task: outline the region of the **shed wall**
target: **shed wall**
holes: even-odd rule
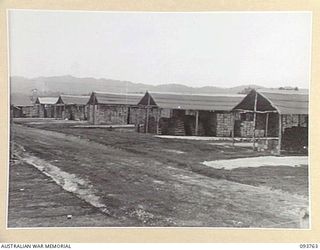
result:
[[[63,119],[74,120],[85,120],[87,119],[86,114],[86,106],[84,105],[65,105],[65,109],[63,115]]]
[[[99,104],[97,105],[88,105],[88,119],[91,123],[98,124],[123,125],[128,123],[128,106],[126,105],[113,105]]]
[[[216,113],[217,119],[216,132],[216,136],[221,137],[228,137],[232,136],[233,122],[233,116],[231,112],[224,112],[222,113]]]
[[[146,130],[147,110],[147,108],[143,107],[130,107],[129,123],[131,124],[135,124],[139,132],[145,132]],[[148,112],[149,112],[148,116],[149,116],[148,128],[148,132],[151,133],[157,133],[157,119],[160,119],[161,115],[164,114],[165,111],[156,107],[150,107]],[[160,120],[159,123],[160,125]]]
[[[55,110],[54,105],[48,104],[35,104],[35,108],[34,106],[36,117],[43,118],[54,118],[55,116]]]

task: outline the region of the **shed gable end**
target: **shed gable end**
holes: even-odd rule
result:
[[[271,102],[263,96],[258,93],[254,90],[252,90],[240,103],[233,108],[233,110],[237,110],[254,111],[255,101],[255,97],[257,93],[257,104],[256,111],[264,112],[265,111],[277,111],[277,109],[273,106]]]
[[[157,106],[156,102],[155,101],[151,95],[147,92],[142,98],[138,104],[138,105],[142,105],[147,106],[145,105]]]

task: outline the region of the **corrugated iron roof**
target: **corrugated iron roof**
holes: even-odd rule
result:
[[[118,105],[124,104],[127,105],[137,105],[141,98],[142,98],[143,94],[125,94],[117,93],[97,92],[93,92],[90,98],[90,101],[88,102],[91,102],[93,97],[93,95],[96,99],[97,104],[101,104]]]
[[[305,91],[301,92],[297,91],[266,91],[268,90],[262,91],[258,90],[258,91],[253,90],[234,107],[234,110],[241,110],[254,111],[254,97],[256,92],[258,97],[257,102],[257,111],[261,111],[265,112],[270,111],[276,111],[282,114],[308,114],[309,104],[309,95]]]
[[[13,105],[17,107],[26,106],[33,106],[33,102],[32,102],[30,97],[25,95],[11,95],[10,97],[10,101],[11,105]]]
[[[149,93],[154,103],[150,103],[150,105],[155,105],[161,108],[193,110],[221,111],[227,111],[232,110],[233,107],[243,99],[244,95],[225,95],[221,94],[217,95],[202,95],[174,94],[147,92],[145,96],[141,100],[139,104],[143,105],[147,105],[147,94]]]
[[[38,97],[35,103],[40,104],[56,104],[57,100],[58,102],[58,97]]]
[[[83,96],[65,95],[60,95],[58,102],[57,100],[58,105],[59,103],[69,105],[74,105],[72,104],[81,105],[86,105],[88,103],[89,99],[90,96]]]

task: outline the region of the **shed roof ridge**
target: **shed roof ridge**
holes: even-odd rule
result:
[[[128,92],[124,93],[108,92],[98,91],[92,91],[92,93],[98,94],[102,94],[117,95],[135,95],[139,96],[137,95],[141,96],[144,94],[142,93],[132,93]]]
[[[73,97],[86,98],[90,96],[88,95],[89,96],[79,95],[75,95],[61,94],[60,97]]]

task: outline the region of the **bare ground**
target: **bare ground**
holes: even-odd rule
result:
[[[267,155],[267,153],[252,152],[251,148],[246,146],[233,148],[230,142],[224,142],[218,141],[215,143],[203,141],[158,138],[154,136],[136,133],[122,132],[105,129],[76,129],[74,122],[52,120],[44,124],[42,120],[34,122],[31,126],[28,120],[20,119],[19,122],[26,125],[43,129],[60,132],[105,145],[128,152],[139,154],[141,157],[152,160],[157,160],[175,167],[185,169],[211,177],[227,179],[236,182],[257,186],[264,186],[273,189],[277,189],[294,194],[302,195],[308,198],[308,165],[293,169],[287,166],[280,166],[272,168],[262,165],[258,168],[239,168],[231,170],[214,169],[199,163],[206,161],[236,159],[240,158],[262,156]]]
[[[8,227],[83,227],[95,225],[96,226],[107,226],[122,225],[121,221],[111,217],[107,217],[96,208],[84,201],[76,197],[71,193],[64,190],[51,179],[35,169],[33,166],[15,159],[10,166],[10,182],[9,189],[10,193],[8,221]],[[67,215],[72,215],[72,219],[68,219]],[[128,219],[125,224],[131,224]]]
[[[10,175],[9,226],[62,226],[66,225],[79,226],[195,226],[230,227],[299,227],[300,209],[308,206],[307,188],[307,169],[299,168],[301,174],[296,177],[295,168],[285,170],[286,177],[290,171],[291,178],[284,178],[277,186],[271,185],[274,181],[261,182],[261,175],[251,179],[251,183],[247,183],[250,176],[258,175],[260,171],[266,172],[266,179],[283,172],[261,170],[252,174],[249,170],[230,176],[217,170],[209,169],[199,163],[205,160],[221,159],[254,156],[258,155],[248,149],[240,148],[236,150],[222,145],[214,145],[199,141],[184,142],[158,138],[148,135],[126,132],[122,133],[100,129],[78,129],[65,126],[42,124],[36,125],[32,124],[33,128],[13,124],[12,137],[14,142],[12,150],[19,158],[19,164],[10,164]],[[65,191],[42,170],[34,166],[40,163],[50,164],[60,170],[84,181],[87,189],[91,190],[108,210],[103,210],[96,208],[77,193],[77,189]],[[17,168],[24,172],[30,171],[30,176],[37,175],[42,181],[32,181],[32,197],[27,200],[18,187],[26,185],[25,178],[16,178]],[[50,220],[46,214],[36,213],[39,208],[59,218],[56,207],[69,208],[61,217],[61,222],[57,219]],[[29,213],[23,214],[23,205],[31,200],[34,208]],[[93,209],[90,213],[81,209],[83,206],[71,205],[76,201],[86,204]],[[55,192],[73,197],[69,199],[54,198]],[[48,189],[47,196],[39,192],[44,186]],[[293,184],[295,178],[303,178],[297,185]],[[71,220],[65,220],[67,214],[74,214]],[[55,206],[46,203],[51,199],[55,202]],[[290,190],[283,188],[291,185]],[[277,176],[278,183],[282,176]]]

